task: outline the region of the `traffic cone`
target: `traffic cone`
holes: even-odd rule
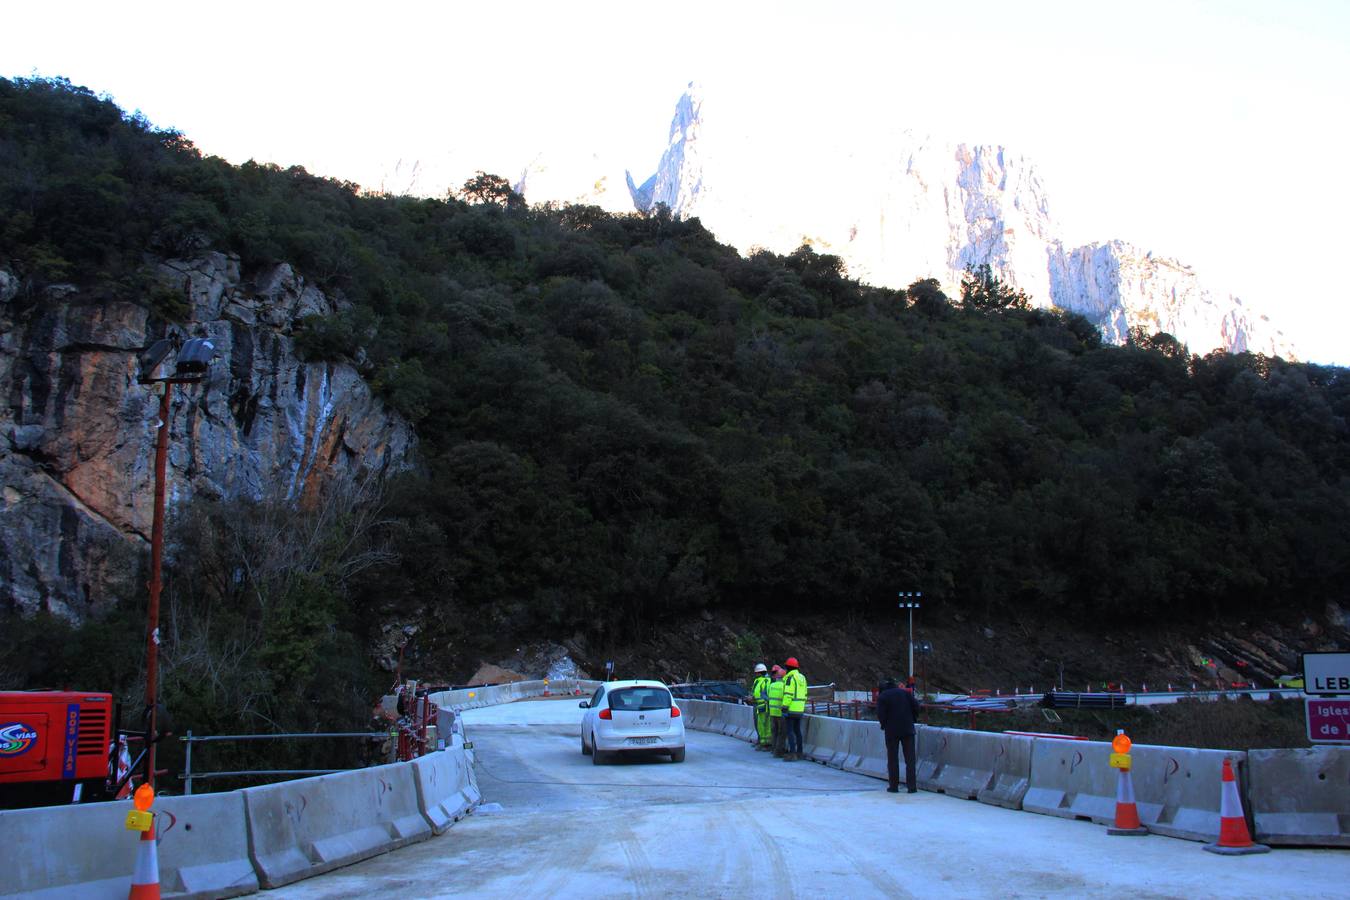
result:
[[[1132,784],[1129,768],[1120,768],[1119,770],[1114,826],[1107,829],[1109,835],[1148,835],[1148,830],[1141,825]]]
[[[149,829],[141,833],[141,837],[138,843],[138,853],[130,888],[128,900],[160,900],[161,894],[160,890],[157,854],[156,828],[152,825]]]
[[[1203,850],[1223,855],[1245,855],[1270,852],[1269,846],[1254,843],[1247,826],[1235,777],[1229,759],[1225,757],[1223,761],[1221,804],[1220,814],[1221,818],[1219,839],[1217,843],[1204,845]]]

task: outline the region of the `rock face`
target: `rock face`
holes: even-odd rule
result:
[[[644,213],[663,203],[678,217],[698,217],[718,238],[746,252],[758,246],[787,254],[805,242],[844,259],[852,276],[877,284],[900,288],[920,278],[936,277],[950,296],[957,297],[965,268],[988,263],[996,276],[1029,294],[1035,305],[1076,311],[1100,327],[1107,340],[1123,344],[1133,326],[1168,332],[1197,352],[1250,350],[1291,357],[1295,350],[1278,330],[1237,298],[1207,290],[1188,266],[1116,241],[1065,249],[1036,169],[1030,161],[996,146],[941,143],[898,128],[852,123],[846,140],[808,142],[819,130],[812,121],[773,126],[783,133],[746,132],[738,114],[718,107],[692,84],[678,102],[666,147],[654,173],[640,182],[627,174],[631,208]],[[577,191],[554,185],[522,184],[529,201],[568,201]],[[589,176],[576,174],[571,182],[580,186]]]
[[[73,620],[98,611],[121,594],[142,590],[144,557],[153,515],[155,430],[159,404],[155,387],[138,384],[138,352],[164,333],[143,306],[95,300],[70,287],[20,305],[15,278],[0,268],[0,383],[9,402],[0,411],[0,604],[29,613],[44,608]],[[283,264],[243,281],[238,260],[215,252],[195,259],[164,262],[159,271],[167,287],[185,292],[192,310],[182,336],[211,338],[219,356],[202,383],[173,388],[167,502],[170,516],[194,497],[305,500],[334,479],[396,470],[410,465],[416,442],[410,426],[376,400],[356,370],[344,364],[301,362],[289,334],[301,317],[335,312],[335,303]]]
[[[634,184],[631,173],[626,173],[626,180],[635,209],[646,213],[659,203],[680,214],[696,215],[693,211],[703,193],[702,171],[703,167],[701,135],[702,127],[702,99],[692,83],[689,89],[679,100],[669,133],[668,143],[655,173],[640,186]]]
[[[1099,326],[1107,340],[1123,344],[1131,327],[1143,327],[1148,333],[1167,332],[1198,353],[1215,348],[1238,352],[1247,350],[1291,358],[1295,349],[1267,317],[1250,311],[1238,296],[1220,295],[1205,288],[1192,269],[1179,261],[1161,257],[1119,241],[1082,246],[1067,253],[1053,253],[1050,258],[1050,294],[1055,306],[1079,312]]]

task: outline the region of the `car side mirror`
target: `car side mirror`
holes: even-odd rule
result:
[[[590,708],[590,702],[584,700],[579,702],[579,707],[585,709]]]

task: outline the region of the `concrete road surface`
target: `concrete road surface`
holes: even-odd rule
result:
[[[732,738],[689,731],[687,762],[673,765],[664,756],[595,767],[579,750],[580,711],[575,700],[523,702],[465,713],[485,804],[501,804],[500,812],[477,812],[445,835],[269,894],[286,898],[389,897],[586,898],[633,897],[755,898],[872,897],[1282,897],[1347,896],[1350,889],[1350,851],[1281,849],[1261,856],[1229,858],[1203,852],[1199,843],[1160,837],[1109,837],[1102,826],[1002,809],[930,793],[888,795],[882,782],[807,762],[783,763]]]

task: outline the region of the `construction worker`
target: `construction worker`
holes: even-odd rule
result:
[[[781,758],[784,754],[784,732],[782,714],[784,685],[782,680],[786,671],[780,665],[774,665],[771,671],[771,681],[768,688],[769,708],[771,727],[773,756]]]
[[[784,664],[786,671],[783,681],[783,705],[784,725],[786,732],[784,761],[797,761],[801,759],[803,738],[802,731],[802,724],[807,696],[807,681],[799,670],[798,662],[795,657],[789,657]]]
[[[771,681],[769,677],[767,667],[762,663],[757,663],[754,669],[754,678],[751,695],[754,703],[757,738],[754,750],[761,751],[770,749],[771,743],[771,735],[768,705],[768,687]]]

